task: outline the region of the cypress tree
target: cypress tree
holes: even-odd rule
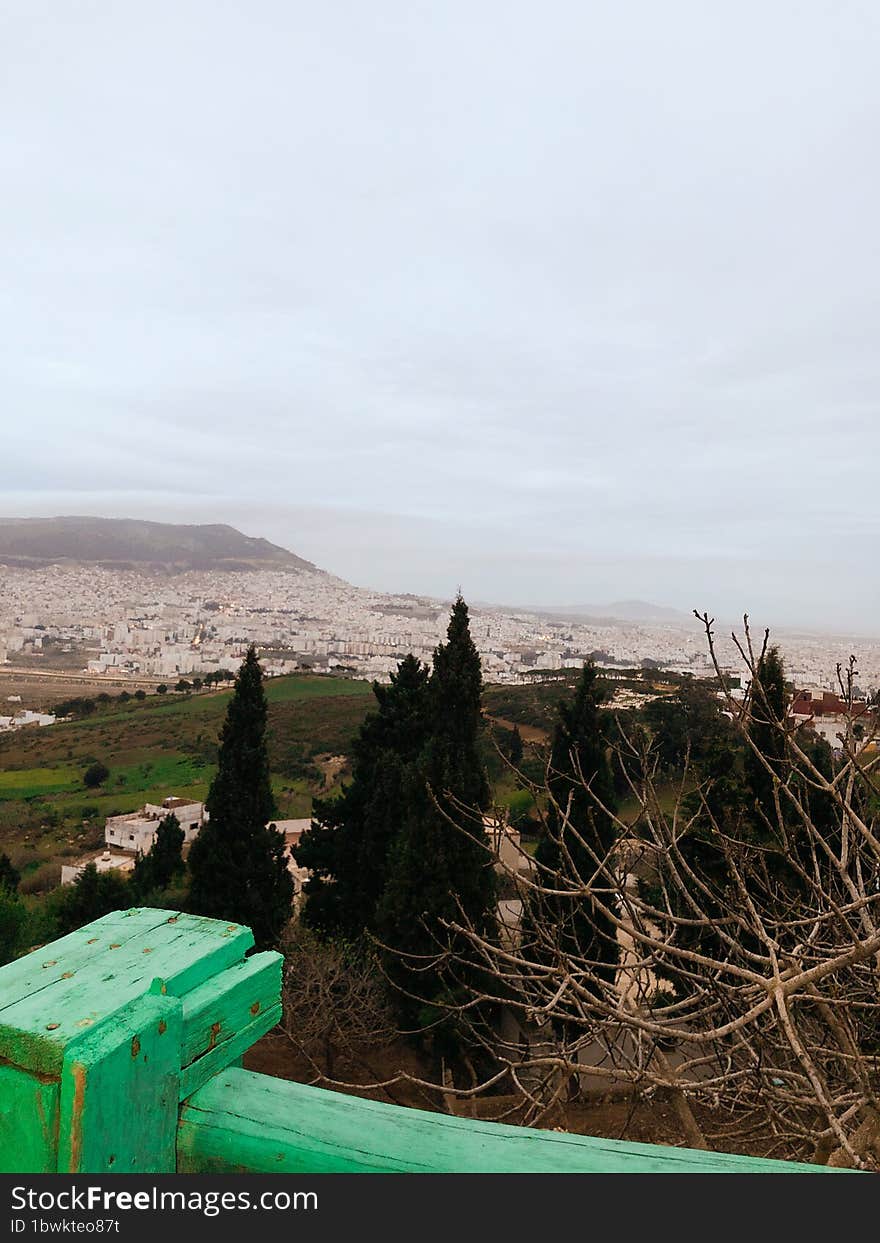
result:
[[[412,766],[424,748],[429,718],[427,708],[428,668],[410,654],[399,665],[388,686],[372,685],[378,708],[364,721],[352,750],[352,781],[335,800],[315,800],[312,825],[293,852],[298,864],[311,870],[311,876],[305,885],[304,922],[324,935],[340,935],[350,940],[376,928],[376,910],[384,889],[389,845],[407,813],[413,783]]]
[[[508,757],[511,763],[517,768],[522,762],[524,751],[522,737],[519,730],[518,725],[515,724],[510,738],[508,752]]]
[[[752,683],[750,695],[750,716],[748,730],[750,738],[775,775],[782,779],[785,769],[785,740],[783,723],[786,709],[786,696],[783,663],[777,647],[772,645],[760,657]],[[773,825],[776,820],[773,776],[750,747],[745,753],[745,775],[748,791],[754,807],[755,832],[758,838],[766,840],[768,832],[764,817]],[[784,798],[781,805],[784,811],[786,807]]]
[[[392,951],[386,961],[390,976],[428,1001],[443,986],[439,975],[421,969],[413,975],[408,968],[405,954],[432,955],[449,939],[439,921],[461,919],[461,912],[476,929],[487,932],[494,922],[495,878],[481,817],[489,805],[489,785],[480,754],[482,676],[480,659],[470,634],[467,605],[459,595],[453,607],[445,641],[436,648],[428,689],[430,732],[421,759],[410,775],[407,813],[389,850],[386,882],[378,913],[379,936]]]
[[[196,913],[241,923],[251,927],[258,948],[275,945],[290,914],[294,883],[287,867],[284,837],[270,822],[275,812],[266,741],[267,710],[261,667],[252,646],[238,672],[220,739],[218,767],[205,804],[210,817],[190,848],[190,909]]]
[[[177,874],[183,871],[182,847],[186,836],[173,812],[163,818],[158,827],[152,847],[147,854],[137,858],[129,883],[134,897],[142,901],[150,892],[167,888]]]
[[[572,701],[560,701],[551,749],[548,789],[553,799],[548,809],[546,830],[536,849],[536,862],[549,870],[544,882],[553,887],[555,875],[562,890],[574,883],[588,884],[618,837],[613,817],[617,804],[602,705],[608,694],[592,660],[584,666]],[[586,959],[597,973],[612,980],[619,955],[614,925],[585,898],[544,897],[544,919],[550,917],[556,921],[566,951]],[[595,882],[598,890],[609,886],[601,877]]]

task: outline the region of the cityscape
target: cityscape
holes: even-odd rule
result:
[[[428,661],[444,630],[448,601],[404,594],[394,595],[358,588],[333,575],[317,570],[190,571],[176,574],[111,569],[96,565],[55,564],[38,568],[2,567],[3,591],[0,601],[0,677],[26,673],[32,688],[46,673],[45,685],[56,692],[63,673],[115,683],[169,683],[236,669],[249,645],[257,645],[268,677],[306,670],[385,682],[408,652]],[[473,635],[487,683],[519,683],[555,670],[579,668],[588,657],[608,668],[652,667],[702,678],[713,675],[702,624],[682,611],[674,620],[564,617],[479,605],[472,608]],[[857,656],[857,691],[871,696],[880,684],[880,639],[774,629],[771,636],[784,653],[789,678],[805,690],[838,690],[837,667]],[[717,623],[717,651],[723,672],[738,674],[740,662],[727,626]],[[41,723],[33,713],[44,707],[33,694],[22,723]],[[12,715],[0,718],[0,727],[13,725]]]

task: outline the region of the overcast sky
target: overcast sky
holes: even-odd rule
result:
[[[880,171],[880,7],[875,0],[540,0],[246,0],[0,0],[0,350],[4,431],[0,512],[12,515],[76,513],[229,523],[270,538],[360,585],[499,601],[569,605],[636,597],[678,607],[753,614],[772,623],[880,628],[877,447],[880,442]]]

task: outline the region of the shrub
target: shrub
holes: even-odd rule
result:
[[[101,761],[96,761],[87,768],[83,776],[83,782],[87,788],[92,789],[99,787],[107,780],[110,775],[109,769]]]

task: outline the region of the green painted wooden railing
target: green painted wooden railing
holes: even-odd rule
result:
[[[818,1172],[822,1167],[545,1132],[447,1116],[359,1099],[246,1071],[235,1065],[243,1053],[280,1018],[281,958],[277,953],[250,954],[254,941],[248,928],[171,911],[136,909],[113,913],[0,969],[0,1172],[472,1172]]]

